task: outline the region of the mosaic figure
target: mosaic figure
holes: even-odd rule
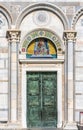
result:
[[[42,38],[43,39],[36,39],[36,41],[34,51],[34,55],[48,55],[49,53],[49,49],[47,40]]]

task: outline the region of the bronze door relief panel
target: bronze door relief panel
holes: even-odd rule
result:
[[[57,125],[57,72],[27,72],[27,127],[56,127]]]

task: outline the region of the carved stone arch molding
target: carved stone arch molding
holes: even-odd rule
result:
[[[46,38],[52,41],[54,44],[57,50],[57,54],[59,54],[63,53],[64,49],[64,47],[63,43],[59,37],[53,32],[49,30],[43,29],[37,29],[39,30],[35,30],[26,35],[23,41],[22,42],[22,46],[21,51],[22,55],[24,52],[24,55],[27,51],[27,49],[29,45],[34,39],[41,38]]]
[[[16,28],[19,28],[21,23],[24,18],[25,16],[26,18],[26,14],[27,15],[34,11],[39,10],[46,10],[51,12],[58,16],[62,23],[65,30],[68,29],[68,22],[67,18],[60,8],[59,9],[56,5],[49,3],[45,3],[47,2],[42,3],[38,2],[40,3],[31,4],[24,9],[20,14],[17,19],[16,24]]]
[[[76,24],[78,20],[83,14],[83,8],[82,8],[78,10],[73,18],[72,23],[72,29],[75,29]]]
[[[4,6],[0,5],[0,14],[1,12],[6,19],[8,24],[8,28],[10,29],[11,28],[12,18],[11,14],[9,12]]]

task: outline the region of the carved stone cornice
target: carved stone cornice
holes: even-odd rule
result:
[[[65,30],[63,36],[64,40],[68,41],[69,40],[75,41],[76,39],[77,32],[73,30],[67,30],[66,32]]]
[[[21,31],[19,30],[8,30],[6,34],[6,38],[7,38],[9,42],[19,42],[20,41],[20,37]]]

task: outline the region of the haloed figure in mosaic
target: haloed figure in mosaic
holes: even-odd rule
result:
[[[47,39],[41,38],[40,39],[36,39],[36,42],[34,50],[34,54],[37,55],[49,55],[49,49]]]

